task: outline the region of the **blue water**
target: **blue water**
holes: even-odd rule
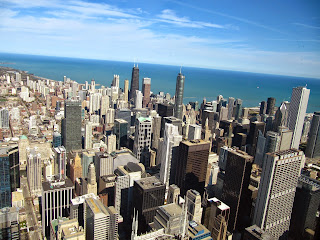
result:
[[[249,107],[258,106],[260,102],[270,97],[276,98],[276,106],[279,106],[281,102],[285,100],[290,101],[291,93],[293,87],[308,85],[307,86],[311,91],[308,106],[308,112],[320,111],[320,79],[303,78],[286,76],[270,75],[263,74],[199,68],[183,67],[182,72],[186,78],[185,83],[184,102],[195,101],[201,102],[204,97],[209,101],[216,99],[217,95],[223,95],[224,98],[232,97],[242,99],[244,106]],[[114,74],[120,75],[120,86],[123,87],[125,78],[131,80],[131,74],[133,63],[101,60],[80,59],[42,56],[27,55],[0,53],[0,62],[12,63],[0,65],[27,71],[41,77],[62,81],[64,75],[80,83],[83,83],[94,78],[98,84],[110,86]],[[168,92],[173,96],[175,91],[176,77],[180,70],[178,66],[159,65],[155,64],[139,63],[140,75],[140,90],[142,86],[142,77],[151,77],[151,91],[157,93],[160,91]]]

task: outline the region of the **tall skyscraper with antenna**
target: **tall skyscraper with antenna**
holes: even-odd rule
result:
[[[139,90],[139,72],[138,63],[136,67],[134,63],[134,66],[132,70],[132,77],[131,82],[130,95],[129,100],[134,99],[135,99],[136,95],[136,90]]]
[[[176,85],[175,100],[174,116],[177,118],[182,119],[183,111],[183,98],[184,88],[185,76],[181,73],[181,69],[180,67],[180,72],[177,77]]]

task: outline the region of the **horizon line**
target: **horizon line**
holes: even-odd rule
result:
[[[229,68],[231,69],[225,68],[223,69],[211,67],[207,66],[207,67],[203,66],[193,65],[184,65],[184,67],[189,68],[207,69],[211,70],[224,71],[228,71],[245,73],[258,74],[277,76],[286,77],[305,78],[309,79],[320,80],[320,76],[313,76],[297,75],[293,75],[281,73],[256,72],[244,70],[236,69]],[[33,54],[25,53],[7,52],[0,52],[0,54],[10,54],[36,56],[48,57],[63,58],[73,59],[86,60],[108,61],[123,62],[127,63],[131,63],[133,62],[126,60],[112,59],[90,58],[91,57],[84,58],[86,57],[82,57],[60,56],[53,55]],[[139,63],[157,65],[171,66],[178,67],[178,73],[181,66],[182,65],[166,63],[152,62],[143,62],[143,61]],[[0,66],[3,65],[0,61]]]

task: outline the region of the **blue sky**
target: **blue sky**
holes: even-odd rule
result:
[[[99,1],[74,0],[70,1],[56,0],[0,0],[0,52],[6,52],[71,57],[127,61],[133,61],[154,63],[223,69],[320,78],[320,1],[316,0],[276,0],[244,0],[238,1],[223,0],[197,1],[179,0],[145,1],[121,0]]]

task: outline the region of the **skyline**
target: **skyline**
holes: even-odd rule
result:
[[[41,0],[31,2],[14,0],[4,0],[0,6],[2,13],[0,28],[2,35],[0,52],[5,52],[78,58],[140,62],[230,70],[316,78],[320,77],[320,18],[318,13],[320,9],[320,4],[314,0],[307,3],[300,1],[283,1],[279,2],[271,1],[259,3],[244,0],[240,4],[229,1],[220,2],[202,1],[196,5],[190,1],[164,1],[160,2],[134,1],[106,1],[101,2],[79,0],[66,2],[55,0],[48,2]]]

